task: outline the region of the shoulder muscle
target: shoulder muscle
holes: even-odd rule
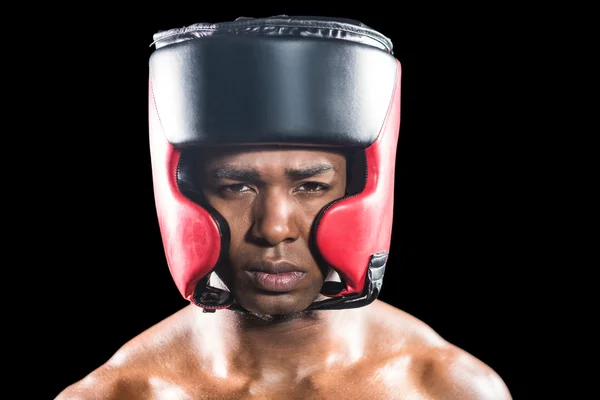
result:
[[[148,385],[144,382],[130,376],[124,371],[119,371],[106,366],[102,366],[81,380],[72,384],[59,393],[55,400],[112,400],[143,399],[148,396]]]
[[[425,371],[423,377],[426,390],[433,395],[446,399],[499,400],[512,400],[509,390],[502,379],[493,369],[470,354],[449,344],[447,349],[440,352],[437,358],[433,360]]]

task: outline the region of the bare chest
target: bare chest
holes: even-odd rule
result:
[[[233,389],[222,386],[209,388],[205,386],[202,390],[191,390],[184,396],[177,399],[181,400],[280,400],[362,400],[366,399],[375,400],[402,400],[406,399],[415,400],[424,398],[415,396],[417,392],[407,387],[403,388],[377,385],[369,382],[355,383],[346,382],[321,386],[317,386],[309,382],[301,382],[296,384],[278,385],[267,385],[257,382],[252,383],[243,389]],[[155,396],[156,399],[172,400],[171,396]]]
[[[397,365],[387,365],[382,368],[366,369],[338,370],[317,374],[294,380],[273,376],[264,377],[260,379],[250,379],[242,377],[231,377],[220,379],[210,378],[191,386],[189,381],[180,386],[182,395],[177,400],[341,400],[362,400],[366,399],[375,400],[420,400],[431,399],[420,393],[419,384]],[[170,400],[174,397],[161,396],[158,392],[154,399],[161,400]]]

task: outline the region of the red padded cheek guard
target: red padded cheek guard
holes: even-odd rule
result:
[[[315,231],[317,248],[326,262],[338,272],[346,286],[344,290],[330,297],[339,297],[345,295],[362,293],[370,259],[372,255],[379,253],[388,253],[390,248],[393,214],[395,165],[397,143],[399,134],[400,117],[401,67],[399,61],[393,94],[386,117],[376,141],[365,150],[367,168],[366,183],[363,192],[334,203],[322,212]]]
[[[152,84],[150,80],[149,89],[149,118],[150,148],[152,156],[152,169],[156,209],[166,257],[170,271],[177,287],[183,297],[192,301],[197,282],[211,271],[218,261],[222,246],[220,229],[210,213],[200,206],[183,196],[177,186],[176,175],[180,152],[169,143],[165,137],[156,106],[152,90]]]

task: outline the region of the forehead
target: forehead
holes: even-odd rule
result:
[[[221,147],[206,149],[203,153],[202,159],[207,167],[215,167],[223,165],[258,168],[281,168],[282,170],[290,167],[306,165],[328,163],[335,167],[344,167],[346,159],[344,150],[339,148],[311,147],[271,146],[237,146],[235,147]]]

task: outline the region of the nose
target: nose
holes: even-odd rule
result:
[[[273,247],[283,242],[292,242],[298,239],[299,235],[299,228],[297,224],[296,206],[294,201],[282,190],[271,190],[265,192],[256,199],[254,206],[254,221],[250,232],[253,238],[258,241]]]

